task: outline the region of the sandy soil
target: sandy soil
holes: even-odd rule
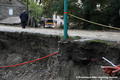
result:
[[[94,31],[80,30],[68,30],[68,35],[71,36],[79,36],[83,38],[94,39],[106,40],[113,41],[118,41],[119,43],[120,39],[120,32],[119,31],[115,32],[114,30],[114,32],[110,31]],[[24,32],[33,33],[37,33],[49,35],[63,35],[64,34],[63,31],[64,33],[63,29],[52,29],[48,28],[50,29],[46,28],[48,29],[44,28],[34,28],[26,27],[26,29],[23,29],[19,26],[12,26],[0,25],[0,31],[13,32]]]

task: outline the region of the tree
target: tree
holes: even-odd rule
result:
[[[84,18],[91,21],[97,22],[102,24],[106,24],[107,25],[108,24],[107,15],[106,17],[104,12],[103,12],[105,8],[106,10],[106,6],[108,6],[108,4],[107,3],[111,0],[82,0],[83,6],[82,4],[81,10],[82,8],[82,13],[81,14],[83,15],[83,19]],[[97,25],[92,24],[85,22],[83,24],[83,29],[104,29],[104,28]]]
[[[103,10],[106,6],[106,3],[110,0],[82,0],[82,4],[78,3],[78,0],[68,0],[68,13],[70,13],[79,17],[86,18],[84,19],[95,21],[95,22],[106,23],[107,20],[105,19],[103,19]],[[53,1],[52,2],[50,5],[49,3],[52,1],[50,0],[45,1],[45,0],[44,1],[45,3],[46,4],[47,4],[45,7],[47,11],[48,9],[49,13],[53,14],[53,12],[55,12],[59,15],[62,15],[63,17],[64,12],[63,14],[64,10],[64,0],[52,0]],[[69,22],[73,24],[73,26],[72,24],[73,28],[77,28],[90,29],[103,29],[100,27],[96,27],[96,25],[90,24],[74,18],[69,16],[68,19]],[[100,5],[98,8],[97,5]]]
[[[107,25],[110,25],[118,27],[120,26],[120,21],[119,23],[120,17],[119,13],[120,7],[120,0],[81,0],[81,3],[78,3],[78,0],[68,0],[68,13],[70,13],[79,17],[81,17],[88,20],[96,22]],[[59,15],[64,15],[64,0],[42,0],[43,8],[43,14],[49,15],[49,17],[55,12]],[[101,30],[106,29],[106,28],[98,26],[99,25],[96,25],[85,22],[82,21],[77,19],[70,16],[68,16],[68,20],[73,26],[73,28],[91,29],[97,29]]]
[[[54,12],[53,12],[50,10],[54,7],[51,5],[54,5],[52,4],[58,0],[42,0],[41,3],[42,1],[43,9],[43,15],[47,17],[52,17],[52,16]]]
[[[33,1],[33,0],[29,0],[29,9],[31,12],[30,15],[35,17],[36,20],[38,19],[38,16],[40,16],[42,14],[42,11],[43,11],[43,7],[39,5],[37,5],[38,4]],[[37,16],[37,15],[39,15]]]
[[[109,17],[107,18],[108,22],[108,24],[110,24],[112,26],[119,27],[120,29],[120,12],[119,14],[120,6],[120,0],[111,0],[109,3],[109,4],[105,10],[104,9],[105,16]]]
[[[39,18],[39,16],[41,16],[43,9],[44,8],[37,3],[39,1],[37,0],[28,0],[29,2],[29,6],[30,16],[32,16],[36,19],[34,20],[38,20]],[[22,1],[26,6],[26,0],[21,0]]]
[[[77,16],[81,16],[80,13],[80,3],[79,5],[78,0],[68,0],[68,13],[69,13],[73,14]],[[51,10],[52,12],[56,12],[58,16],[59,15],[65,16],[64,15],[64,0],[56,0],[58,1],[54,1],[52,5]],[[79,28],[81,28],[76,26],[80,25],[79,26],[82,24],[80,24],[81,22],[81,21],[72,17],[68,16],[68,23],[69,23],[71,24],[67,27],[70,28],[77,28],[75,27]]]

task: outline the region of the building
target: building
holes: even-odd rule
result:
[[[20,2],[18,1],[20,0],[0,0],[0,20],[10,17],[19,16],[21,12],[25,9],[25,6]]]
[[[60,27],[64,26],[64,20],[62,16],[58,16],[57,14],[53,14],[53,19],[55,22],[55,27],[59,28]]]

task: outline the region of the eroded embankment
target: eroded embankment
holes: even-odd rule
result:
[[[12,65],[24,62],[33,60],[50,54],[56,52],[58,49],[58,41],[61,39],[57,37],[48,36],[37,34],[19,33],[14,33],[0,32],[0,66],[3,66]],[[51,74],[50,75],[51,67],[53,67],[48,65],[53,64],[54,60],[54,56],[52,56],[52,57],[32,63],[16,67],[15,67],[0,69],[0,80],[33,80],[47,80],[49,79]],[[52,58],[53,62],[51,60]]]
[[[0,69],[0,80],[101,80],[97,78],[95,79],[78,79],[75,77],[85,77],[94,76],[98,77],[99,76],[101,77],[106,76],[106,77],[110,75],[105,74],[103,70],[100,66],[111,65],[106,62],[102,62],[102,60],[96,60],[104,56],[115,64],[120,64],[119,59],[120,61],[120,48],[114,44],[110,44],[102,42],[90,41],[82,41],[84,42],[79,41],[67,40],[60,41],[60,39],[59,37],[51,36],[47,36],[38,34],[18,33],[14,33],[0,32],[0,65],[2,66],[12,65],[24,62],[33,60],[47,55],[55,52],[58,51],[58,54],[42,60],[28,64],[27,64],[20,66],[15,67],[7,68]],[[119,80],[117,79],[110,79],[113,80]],[[106,80],[108,79],[104,79],[102,80]],[[59,43],[59,47],[58,45]]]

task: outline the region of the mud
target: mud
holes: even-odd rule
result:
[[[59,51],[60,55],[59,58],[60,63],[58,75],[63,79],[60,80],[119,80],[119,73],[115,74],[118,75],[113,77],[118,77],[114,79],[112,78],[107,78],[110,77],[108,74],[104,73],[104,70],[100,67],[103,66],[111,66],[111,64],[110,64],[101,58],[101,57],[105,56],[104,57],[111,61],[116,65],[120,64],[119,59],[120,61],[120,46],[115,44],[117,43],[115,42],[111,42],[114,44],[110,44],[106,43],[108,41],[102,42],[92,41],[74,40],[75,41],[68,40],[64,40],[59,43],[60,50]],[[100,77],[107,77],[102,79]],[[96,77],[97,78],[92,78],[92,77]],[[63,46],[65,47],[62,47]],[[83,77],[85,78],[82,78]],[[87,78],[88,77],[90,78]]]
[[[0,66],[5,66],[12,65],[29,61],[43,57],[52,53],[57,52],[58,48],[58,40],[59,42],[60,38],[56,37],[41,35],[40,34],[16,33],[0,32]],[[43,60],[28,64],[16,67],[0,69],[0,80],[48,80],[48,79],[50,76],[49,68],[50,70],[49,64],[53,63],[49,61],[52,59],[54,59],[54,56]],[[44,78],[41,77],[45,76],[44,77]]]
[[[55,36],[49,36],[38,34],[22,33],[0,32],[0,66],[3,66],[12,65],[29,61],[45,56],[51,54],[55,52],[58,52],[58,54],[42,60],[28,64],[23,65],[15,67],[7,68],[0,69],[0,80],[109,80],[107,79],[102,79],[98,78],[92,79],[90,78],[86,79],[82,79],[79,77],[109,77],[109,75],[104,73],[104,70],[100,67],[103,66],[112,66],[103,60],[97,61],[91,60],[94,59],[98,59],[103,56],[105,57],[117,65],[120,64],[119,59],[120,61],[120,46],[115,44],[110,45],[106,43],[92,41],[86,40],[85,41],[81,40],[82,41],[76,40],[61,40],[59,37]],[[119,75],[118,78],[116,79],[108,79],[111,80],[119,80]]]

